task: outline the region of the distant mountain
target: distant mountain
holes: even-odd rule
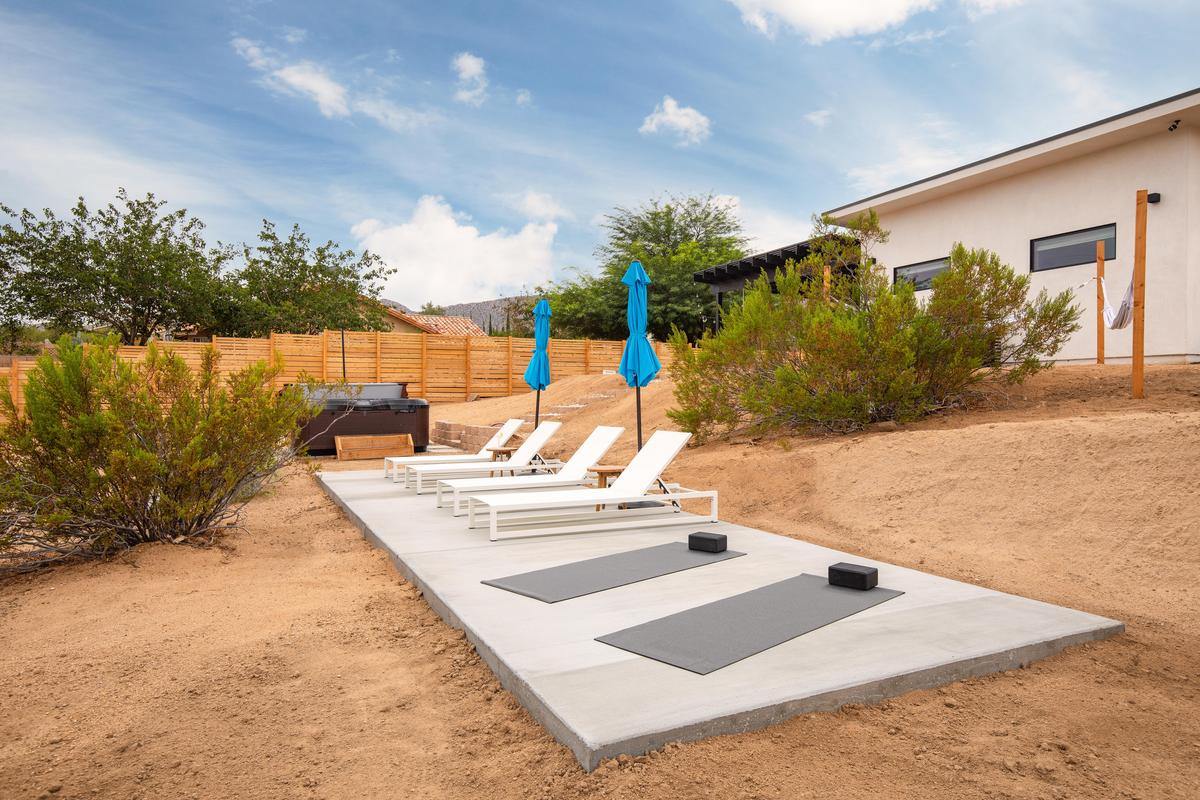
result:
[[[384,306],[394,309],[403,313],[412,313],[413,310],[400,303],[386,298],[380,298],[379,301]]]
[[[514,296],[482,301],[449,305],[444,307],[447,315],[469,317],[484,330],[490,333],[508,330],[520,320],[509,319],[515,315],[527,315],[534,298],[526,296]]]

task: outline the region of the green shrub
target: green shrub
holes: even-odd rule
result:
[[[1018,383],[1039,370],[1078,327],[1079,312],[1069,291],[1050,298],[1045,291],[1029,300],[1029,276],[1017,275],[992,253],[954,245],[947,270],[935,278],[928,302],[919,303],[909,282],[890,285],[883,272],[864,256],[859,259],[867,266],[833,279],[828,300],[814,262],[790,263],[775,274],[775,290],[764,275],[746,289],[742,301],[725,311],[723,328],[691,348],[680,331],[672,339],[674,358],[672,366],[678,408],[669,412],[672,419],[701,439],[738,426],[848,432],[877,421],[909,421],[961,403],[979,382],[992,378]]]
[[[311,410],[297,388],[276,392],[271,385],[279,367],[260,363],[222,379],[217,370],[217,355],[208,349],[198,370],[193,371],[177,356],[151,345],[144,360],[134,364],[118,357],[115,338],[84,347],[61,339],[56,356],[41,356],[25,388],[25,413],[18,416],[11,398],[3,392],[3,417],[0,421],[0,571],[27,570],[67,559],[103,556],[147,541],[206,542],[235,524],[246,501],[295,454],[298,421]]]

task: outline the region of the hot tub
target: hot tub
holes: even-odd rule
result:
[[[301,441],[308,441],[308,452],[316,455],[331,454],[336,452],[334,436],[377,434],[410,434],[415,452],[424,452],[429,444],[429,403],[423,399],[407,397],[407,383],[359,383],[305,390],[312,401],[321,407],[321,411],[304,425],[300,434]]]

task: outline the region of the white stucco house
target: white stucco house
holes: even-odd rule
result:
[[[873,253],[894,280],[913,280],[920,290],[942,268],[953,241],[994,250],[1009,266],[1030,272],[1032,291],[1076,288],[1095,274],[1095,241],[1105,241],[1107,284],[1112,305],[1119,303],[1132,271],[1136,190],[1145,189],[1159,197],[1148,209],[1146,289],[1146,354],[1148,362],[1200,362],[1200,92],[1199,88],[832,209],[827,213],[842,220],[873,207],[892,236]],[[765,269],[771,271],[804,251],[804,242],[700,271],[695,277],[723,295]],[[1090,284],[1076,292],[1082,327],[1057,356],[1062,362],[1092,362],[1096,355],[1095,288]],[[1106,358],[1110,363],[1130,360],[1131,329],[1106,332]]]

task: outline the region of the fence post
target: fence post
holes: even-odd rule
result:
[[[824,299],[827,303],[830,299],[831,269],[830,265],[826,264],[823,270],[823,293]]]
[[[507,337],[507,395],[511,396],[513,393],[513,338],[511,335]]]
[[[376,362],[375,381],[378,383],[382,381],[381,339],[381,332],[377,331],[375,333],[375,358]]]
[[[328,339],[328,331],[323,330],[321,333],[321,345],[320,349],[321,355],[321,379],[323,383],[327,382]]]
[[[424,332],[420,333],[421,339],[420,357],[421,391],[422,395],[428,397],[429,393],[428,380],[428,363],[427,340],[428,334]]]
[[[584,340],[584,375],[591,374],[591,340],[586,338]]]
[[[21,413],[21,399],[20,370],[18,360],[14,354],[10,363],[9,386],[10,396],[18,413]]]
[[[1097,332],[1096,337],[1096,363],[1102,366],[1105,362],[1105,331],[1106,325],[1103,312],[1104,298],[1102,283],[1105,276],[1105,249],[1104,240],[1096,241],[1096,298],[1097,302],[1096,317]]]
[[[210,346],[212,347],[218,375],[221,375],[220,350],[219,342],[221,337],[214,335],[211,338]]]
[[[1132,395],[1135,400],[1145,398],[1144,385],[1145,312],[1146,254],[1146,239],[1148,200],[1148,190],[1142,189],[1137,191],[1135,215],[1135,231],[1133,277],[1134,290],[1133,315],[1132,386]]]
[[[271,368],[276,367],[277,357],[277,353],[275,337],[275,332],[272,330],[269,334],[269,359]],[[277,388],[280,375],[276,374],[272,378],[272,389]]]
[[[467,335],[464,338],[464,361],[465,365],[464,376],[464,401],[469,401],[471,392],[471,336]]]

